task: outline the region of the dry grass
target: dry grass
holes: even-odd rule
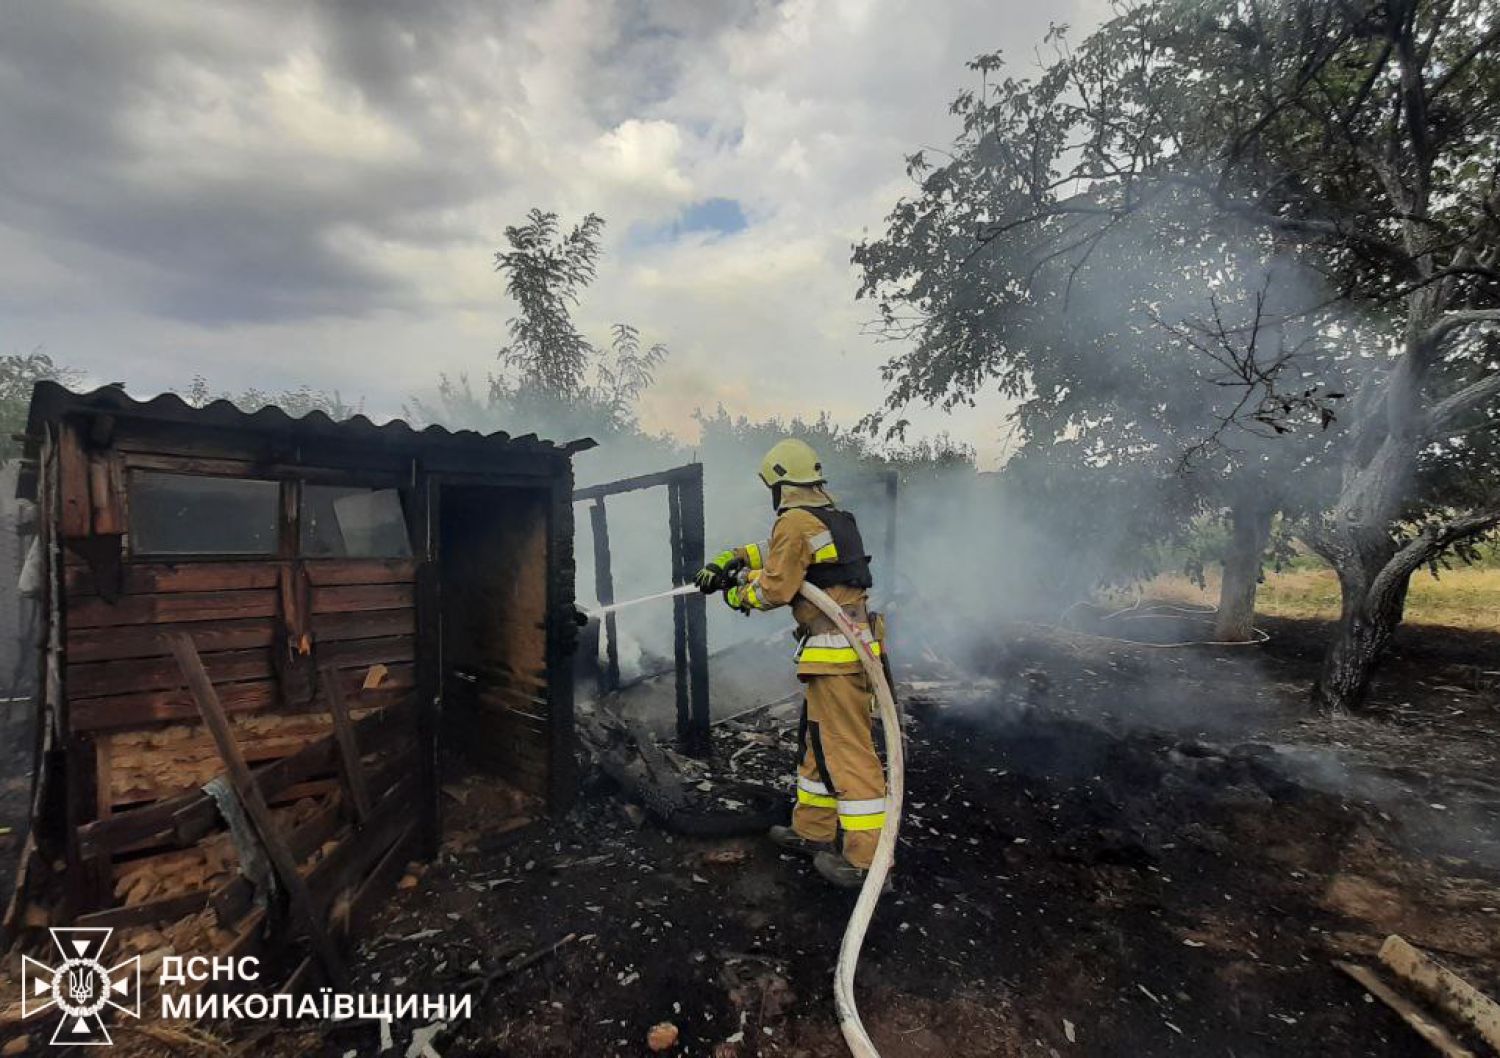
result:
[[[1406,622],[1479,630],[1500,631],[1500,568],[1462,568],[1444,572],[1437,580],[1424,570],[1413,577],[1406,610]],[[1339,613],[1339,593],[1335,575],[1329,569],[1299,569],[1280,572],[1268,571],[1257,598],[1257,612],[1264,615],[1308,619],[1334,619]],[[1149,597],[1175,599],[1202,605],[1217,603],[1218,577],[1210,575],[1206,592],[1181,576],[1161,576],[1144,587]]]

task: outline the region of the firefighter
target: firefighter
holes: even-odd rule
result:
[[[791,605],[798,633],[797,674],[805,693],[799,729],[799,770],[791,827],[772,827],[769,837],[781,847],[812,856],[817,873],[836,886],[858,889],[872,860],[885,816],[885,776],[872,739],[873,692],[857,653],[829,618],[797,594],[804,580],[824,590],[843,609],[875,654],[880,655],[879,620],[868,613],[866,595],[872,584],[869,562],[853,514],[839,509],[827,491],[821,463],[811,446],[795,438],[778,442],[762,461],[759,478],[769,488],[776,516],[769,540],[722,551],[695,576],[696,584],[706,595],[722,590],[729,606],[745,614]]]

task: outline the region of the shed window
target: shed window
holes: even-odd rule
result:
[[[300,552],[305,557],[404,558],[411,555],[408,531],[399,493],[396,489],[373,489],[315,485],[305,485],[302,490]]]
[[[277,552],[280,485],[274,481],[138,471],[131,473],[129,485],[130,536],[132,553],[147,555],[272,555]]]

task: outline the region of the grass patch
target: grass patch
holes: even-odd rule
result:
[[[1424,569],[1412,577],[1404,619],[1410,623],[1500,632],[1500,567],[1460,567],[1443,573],[1436,579]],[[1339,612],[1339,593],[1336,575],[1326,566],[1267,571],[1257,599],[1257,614],[1304,619],[1335,619]],[[1144,586],[1150,597],[1175,599],[1199,605],[1215,605],[1218,594],[1217,572],[1209,575],[1207,590],[1202,590],[1180,575],[1161,576]]]

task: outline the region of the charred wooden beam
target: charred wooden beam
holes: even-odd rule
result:
[[[357,822],[363,823],[370,817],[371,803],[356,737],[340,683],[339,671],[331,667],[324,667],[321,672],[323,690],[333,722],[335,739],[339,751],[341,779]]]
[[[615,603],[609,534],[604,498],[600,497],[590,506],[590,518],[592,533],[596,596],[602,608]],[[607,663],[599,670],[598,691],[601,697],[618,689],[620,682],[617,618],[614,612],[606,613],[602,621]]]
[[[547,518],[547,575],[545,588],[546,626],[546,691],[549,724],[547,735],[547,787],[549,812],[555,816],[568,812],[576,800],[579,782],[574,715],[574,689],[573,660],[579,640],[576,619],[573,489],[572,464],[564,460],[561,473],[553,479]]]
[[[670,485],[699,464],[688,464],[683,466],[661,471],[575,489],[572,496],[574,502],[582,502],[629,492]]]
[[[287,891],[292,910],[330,980],[341,984],[347,979],[342,961],[323,927],[323,923],[312,901],[307,884],[275,824],[269,808],[235,740],[217,696],[190,637],[180,634],[172,644],[185,678],[216,744],[235,792],[255,828],[280,883]]]
[[[692,738],[692,724],[688,662],[687,600],[685,596],[678,595],[672,598],[673,624],[673,645],[677,735],[686,749]],[[673,587],[684,585],[692,573],[684,571],[681,488],[675,478],[668,487],[669,539],[671,550],[671,575]]]
[[[710,748],[709,662],[708,658],[706,598],[700,593],[682,599],[685,608],[689,713],[688,731],[684,741],[685,750],[695,756],[706,756]],[[702,464],[691,464],[678,481],[679,530],[678,553],[681,566],[681,583],[687,583],[705,561],[705,527]]]
[[[211,797],[197,790],[130,810],[79,827],[78,837],[82,849],[112,851],[153,841],[192,844],[214,827],[218,812]],[[252,774],[263,796],[269,800],[294,785],[312,777],[330,772],[335,766],[334,738],[329,734],[298,751],[260,768]],[[410,737],[412,710],[390,707],[357,720],[354,726],[367,750],[374,752],[396,744]]]

